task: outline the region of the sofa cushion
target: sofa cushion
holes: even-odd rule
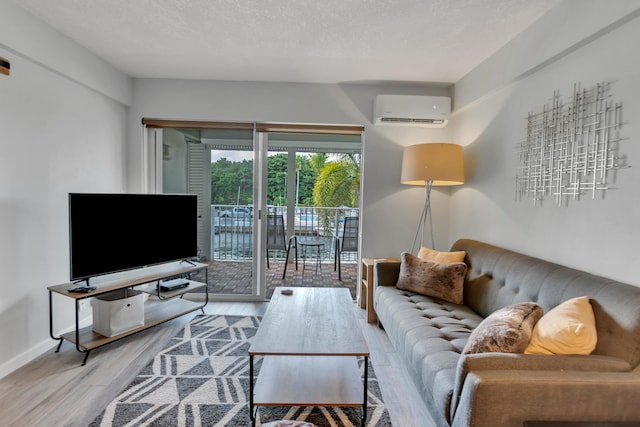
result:
[[[523,353],[529,344],[534,326],[543,315],[542,307],[532,302],[513,304],[498,310],[483,320],[471,334],[461,354],[492,352],[517,353]]]
[[[463,262],[467,253],[463,251],[447,252],[442,252],[431,249],[425,247],[421,247],[417,256],[423,260],[428,261],[440,263],[444,263]]]
[[[374,302],[379,319],[394,347],[406,362],[406,366],[433,418],[436,425],[450,425],[450,408],[458,360],[461,352],[472,330],[478,326],[482,320],[480,316],[464,305],[453,304],[443,300],[413,293],[393,287],[383,286],[376,289]]]
[[[565,301],[551,310],[541,318],[534,328],[531,341],[524,352],[528,354],[571,354],[588,355],[595,349],[597,342],[597,334],[594,314],[588,297],[582,296]]]
[[[399,278],[396,286],[401,289],[441,299],[460,305],[463,301],[463,290],[467,267],[465,263],[461,262],[442,264],[423,260],[404,251],[401,256],[401,262]]]

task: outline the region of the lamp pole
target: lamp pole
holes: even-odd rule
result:
[[[424,239],[425,229],[427,218],[429,222],[429,229],[431,245],[431,249],[435,249],[434,239],[433,235],[432,218],[430,203],[430,195],[433,184],[433,180],[425,180],[425,203],[417,229],[414,239],[411,252],[415,254],[416,244],[418,240],[418,236],[420,236],[420,245],[418,249],[424,246]]]

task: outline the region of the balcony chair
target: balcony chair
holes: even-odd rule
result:
[[[295,268],[298,269],[298,260],[297,239],[295,235],[287,239],[284,223],[283,215],[267,215],[267,231],[266,252],[267,268],[270,268],[269,261],[269,250],[281,250],[286,251],[286,256],[282,279],[284,280],[286,273],[290,251],[292,244],[295,248]]]
[[[341,280],[341,254],[345,252],[358,252],[358,239],[359,217],[347,217],[344,218],[342,234],[336,237],[335,242],[334,272],[337,269],[340,282]]]

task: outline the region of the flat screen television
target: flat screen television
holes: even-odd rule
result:
[[[69,193],[70,268],[70,279],[74,281],[87,280],[91,277],[179,260],[189,260],[197,255],[197,195]]]

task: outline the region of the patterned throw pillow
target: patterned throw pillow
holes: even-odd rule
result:
[[[404,251],[401,256],[401,263],[399,277],[396,286],[401,289],[440,299],[457,304],[462,304],[463,300],[463,289],[467,268],[466,264],[462,262],[443,264],[423,260]]]
[[[515,353],[524,353],[530,341],[534,327],[543,315],[544,311],[542,307],[532,302],[512,304],[494,312],[482,321],[472,332],[461,354],[492,352]]]

